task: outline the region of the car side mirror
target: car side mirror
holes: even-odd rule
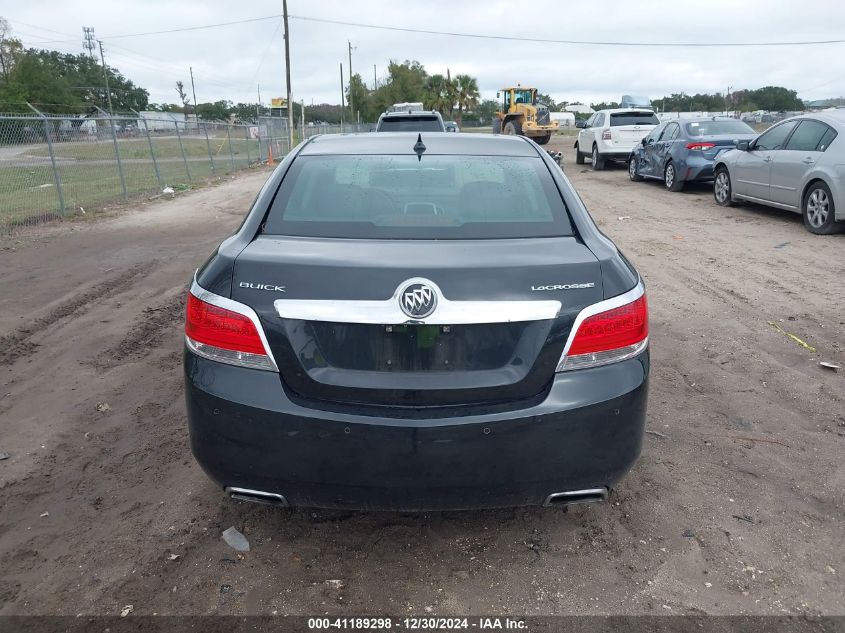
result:
[[[736,148],[737,149],[743,151],[750,151],[751,147],[750,141],[746,140],[742,140],[737,143]]]
[[[641,144],[644,146],[648,145],[648,139],[644,137],[641,141]]]
[[[587,128],[587,126],[586,121],[585,121],[580,120],[575,122],[575,127],[583,129],[583,128]]]

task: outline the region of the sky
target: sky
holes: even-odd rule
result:
[[[499,40],[403,32],[313,21],[317,19],[372,25],[500,36],[633,43],[747,43],[845,39],[845,4],[839,0],[740,2],[723,0],[659,2],[640,0],[595,3],[537,0],[526,3],[492,0],[357,0],[288,0],[291,53],[291,82],[294,99],[307,103],[340,103],[340,62],[348,78],[348,43],[352,42],[352,67],[371,88],[375,72],[381,82],[390,60],[419,60],[430,73],[467,73],[478,78],[482,98],[494,98],[497,88],[518,83],[534,86],[558,101],[618,101],[622,94],[646,95],[652,98],[679,92],[725,92],[730,85],[733,89],[780,85],[796,90],[804,100],[845,95],[845,42],[806,46],[738,47],[618,46]],[[92,27],[103,44],[107,63],[150,92],[150,102],[177,102],[176,80],[190,84],[189,67],[193,68],[198,103],[219,100],[256,102],[259,84],[263,103],[286,93],[282,19],[274,17],[240,24],[153,35],[139,34],[281,15],[282,0],[251,0],[245,3],[211,0],[0,0],[0,15],[10,21],[12,33],[28,46],[82,53],[82,26]]]

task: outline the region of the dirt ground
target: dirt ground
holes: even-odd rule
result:
[[[647,282],[651,310],[652,372],[648,426],[643,455],[607,504],[570,508],[407,514],[283,510],[230,501],[203,474],[188,450],[180,363],[183,298],[192,272],[239,221],[267,175],[259,172],[175,199],[147,204],[101,222],[50,226],[0,241],[0,448],[12,456],[0,463],[0,614],[116,614],[131,603],[135,614],[564,614],[845,614],[845,452],[845,372],[823,369],[819,360],[845,365],[845,234],[819,238],[806,232],[799,216],[760,207],[719,208],[706,185],[670,194],[657,182],[630,183],[623,166],[597,173],[576,164],[567,146],[564,168],[601,227],[639,268]],[[220,539],[230,525],[247,534],[252,550],[240,557]],[[795,335],[817,350],[812,353],[783,332]]]

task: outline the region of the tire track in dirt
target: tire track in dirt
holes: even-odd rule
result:
[[[180,286],[175,290],[176,294],[158,305],[145,307],[142,311],[141,316],[133,323],[124,337],[117,345],[99,354],[94,362],[95,367],[101,371],[105,371],[124,361],[136,361],[147,357],[152,350],[161,346],[166,332],[184,319],[186,299],[185,289]]]
[[[26,325],[18,328],[10,334],[0,337],[0,365],[11,365],[21,358],[25,358],[35,353],[40,345],[32,339],[66,319],[79,316],[87,311],[95,301],[111,296],[133,285],[138,278],[145,276],[157,265],[156,260],[136,265],[124,272],[96,285],[91,289],[62,303],[43,316],[38,318]]]

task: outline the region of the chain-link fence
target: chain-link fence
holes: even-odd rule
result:
[[[137,116],[111,116],[104,113],[93,116],[0,115],[0,234],[9,232],[16,227],[89,212],[108,202],[141,194],[159,192],[169,187],[177,190],[251,165],[281,158],[289,145],[287,138],[267,140],[258,125],[182,120],[172,118],[150,119]],[[270,141],[285,148],[270,158],[267,151]]]
[[[262,116],[255,125],[187,120],[180,114],[160,113],[160,118],[140,115],[111,115],[101,112],[86,116],[28,115],[0,115],[0,234],[8,233],[16,227],[34,224],[58,218],[89,213],[112,201],[173,189],[177,192],[197,183],[256,164],[279,161],[298,141],[319,134],[370,131],[372,124],[346,125],[307,124],[290,136],[286,118]]]

